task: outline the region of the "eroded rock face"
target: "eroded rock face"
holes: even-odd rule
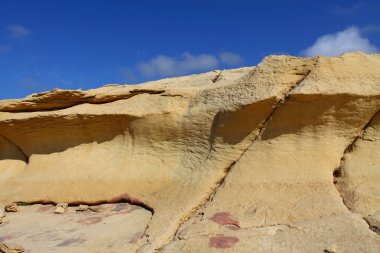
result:
[[[26,206],[20,207],[20,212],[8,214],[3,225],[0,225],[0,241],[10,245],[21,244],[26,250],[26,252],[91,252],[132,252],[137,250],[141,243],[145,242],[144,233],[151,218],[151,212],[142,208],[124,203],[118,204],[105,204],[93,207],[99,211],[95,212],[77,212],[75,207],[68,207],[64,214],[58,214],[54,212],[55,207],[52,205],[42,205],[38,204],[30,206]]]
[[[374,220],[379,210],[380,132],[380,55],[369,55],[355,53],[331,58],[299,58],[287,56],[269,56],[256,67],[211,72],[203,74],[160,80],[139,85],[109,86],[87,91],[63,91],[59,90],[33,95],[21,100],[0,101],[0,201],[36,203],[102,204],[124,201],[137,204],[153,214],[145,232],[146,238],[132,251],[147,252],[209,252],[222,250],[240,252],[320,252],[336,247],[338,252],[380,252],[380,238],[363,218]]]

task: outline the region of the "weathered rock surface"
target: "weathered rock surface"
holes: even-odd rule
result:
[[[81,212],[82,212],[90,210],[90,207],[87,205],[81,205],[83,204],[79,205],[77,209],[75,210]]]
[[[0,252],[3,253],[22,253],[24,252],[24,248],[23,250],[22,246],[17,245],[12,247],[10,247],[6,244],[0,243]]]
[[[0,201],[36,203],[64,203],[89,205],[122,202],[139,205],[145,211],[140,218],[147,237],[137,239],[137,246],[124,248],[130,252],[220,252],[319,252],[335,250],[339,252],[380,252],[380,236],[375,232],[380,206],[380,56],[354,53],[332,58],[301,58],[286,56],[269,56],[256,67],[210,72],[202,74],[161,80],[138,85],[109,86],[87,91],[65,91],[59,90],[33,95],[24,99],[0,101]],[[94,252],[103,247],[98,239],[103,236],[100,230],[84,247]],[[10,221],[6,226],[19,222],[19,229],[26,220],[19,218]],[[32,250],[33,244],[28,246],[15,239],[15,243]],[[63,219],[67,214],[53,216],[52,220]],[[98,215],[92,212],[80,212],[79,215]],[[22,208],[30,211],[34,205]],[[24,215],[22,211],[11,215]]]
[[[18,211],[18,207],[17,207],[16,203],[10,203],[6,205],[5,206],[5,211],[8,212],[16,212]]]
[[[126,203],[121,203],[117,204],[107,204],[97,206],[99,212],[76,212],[76,207],[69,207],[64,214],[58,215],[54,215],[54,205],[36,205],[20,207],[20,212],[8,214],[0,228],[0,243],[4,242],[10,245],[20,244],[26,249],[25,252],[37,253],[46,252],[52,253],[59,252],[116,252],[114,253],[134,252],[139,248],[141,243],[145,242],[144,233],[151,218],[151,213],[143,208],[130,205]]]

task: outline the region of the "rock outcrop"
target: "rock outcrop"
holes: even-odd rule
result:
[[[352,53],[337,57],[300,58],[287,56],[268,56],[256,67],[227,70],[161,80],[138,85],[110,85],[87,91],[70,91],[58,90],[32,95],[24,99],[0,101],[0,202],[22,202],[30,204],[67,203],[71,205],[95,205],[124,202],[144,208],[145,238],[138,240],[139,247],[126,247],[137,252],[218,252],[223,249],[228,252],[321,252],[333,249],[339,252],[380,252],[379,220],[380,201],[380,55]],[[91,252],[104,252],[99,245]],[[145,225],[150,214],[152,219]]]

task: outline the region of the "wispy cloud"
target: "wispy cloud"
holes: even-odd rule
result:
[[[28,37],[33,33],[24,26],[16,24],[12,24],[14,25],[10,25],[7,27],[8,33],[9,36],[14,39],[24,39]]]
[[[240,65],[244,62],[242,57],[238,54],[229,52],[224,52],[220,54],[219,59],[220,57],[220,62],[227,65],[228,66],[235,66]]]
[[[222,66],[228,67],[239,66],[244,62],[242,57],[238,54],[230,52],[223,52],[218,55],[210,54],[200,54],[196,55],[186,52],[178,57],[174,57],[165,55],[159,55],[144,62],[139,63],[133,68],[121,68],[120,71],[121,75],[129,82],[141,80],[145,80],[147,78],[157,78],[178,76],[212,70]]]
[[[160,76],[168,76],[181,75],[193,72],[210,70],[218,67],[219,63],[218,58],[210,54],[193,55],[190,53],[185,53],[179,58],[175,58],[167,56],[160,55],[148,61],[149,62],[140,63],[137,68],[142,75],[147,77]]]
[[[308,57],[319,56],[317,55],[332,56],[339,55],[347,52],[358,51],[366,53],[374,53],[379,52],[379,48],[371,44],[368,39],[364,37],[358,27],[350,27],[342,31],[339,31],[335,33],[325,35],[320,37],[316,41],[313,45],[302,52],[303,55]]]

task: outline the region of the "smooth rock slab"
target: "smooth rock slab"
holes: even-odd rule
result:
[[[69,207],[64,214],[54,214],[54,205],[36,205],[19,207],[19,212],[15,213],[9,213],[0,226],[0,243],[6,243],[10,245],[22,245],[27,253],[54,252],[133,252],[145,241],[144,233],[151,218],[152,213],[144,208],[124,203],[117,204],[106,204],[92,207],[98,212],[75,212],[76,207]]]
[[[213,220],[208,219],[198,220],[193,220],[178,232],[178,237],[163,248],[162,253],[175,253],[179,252],[184,253],[236,252],[243,253],[249,252],[260,253],[266,253],[270,252],[277,253],[321,253],[326,252],[347,253],[376,253],[380,252],[380,237],[371,231],[360,215],[347,212],[345,215],[336,215],[328,217],[322,217],[318,219],[289,224],[281,224],[259,227],[250,227],[233,230],[229,229],[228,225],[223,225]]]

